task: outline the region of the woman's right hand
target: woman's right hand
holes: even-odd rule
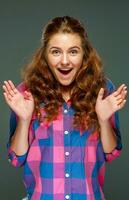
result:
[[[5,101],[21,120],[30,121],[34,110],[34,99],[31,93],[27,91],[24,92],[24,94],[21,94],[17,89],[11,80],[7,80],[9,81],[4,81],[4,85],[3,86]]]

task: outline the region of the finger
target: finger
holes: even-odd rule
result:
[[[11,80],[8,81],[8,82],[10,86],[10,87],[14,93],[15,94],[19,93],[18,92],[17,88],[15,86]]]
[[[98,97],[97,98],[101,100],[103,99],[104,93],[104,88],[102,88],[99,90]]]
[[[121,94],[120,94],[115,97],[116,99],[117,100],[122,99],[122,100],[126,98],[127,94],[127,90],[123,90]]]
[[[119,88],[113,93],[115,97],[116,96],[119,95],[122,91],[125,86],[125,84],[121,84],[123,85],[119,86]]]
[[[24,98],[26,99],[30,99],[32,96],[30,92],[26,91],[24,93]]]
[[[11,95],[13,98],[14,94],[14,93],[10,86],[9,82],[8,81],[4,81],[4,82],[6,89],[7,93]]]
[[[8,94],[5,92],[3,94],[5,98],[5,101],[9,104],[10,103],[12,99],[10,95],[6,95]]]
[[[8,81],[4,81],[4,89],[6,86],[6,92],[9,93],[9,86]]]
[[[127,86],[125,84],[124,89],[125,90],[127,90]]]
[[[7,89],[6,85],[1,86],[3,87],[4,92],[6,92],[6,94],[10,94],[9,93]]]
[[[119,109],[123,108],[126,102],[126,100],[122,100],[124,101],[120,104],[118,106]]]
[[[117,100],[117,105],[119,105],[124,101],[121,97],[121,99]]]
[[[118,100],[123,99],[122,96],[123,95],[120,95],[116,96],[116,98],[117,102]]]
[[[121,95],[122,95],[122,97],[124,100],[127,96],[127,87],[124,87],[124,88]]]

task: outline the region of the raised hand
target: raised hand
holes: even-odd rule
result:
[[[6,103],[8,104],[13,111],[17,114],[20,119],[25,120],[29,120],[31,119],[34,108],[34,99],[31,93],[27,91],[24,92],[24,94],[21,94],[14,85],[12,81],[10,80],[8,81],[4,81],[3,89],[4,91],[3,95],[4,95]]]
[[[109,119],[113,113],[119,110],[124,107],[126,101],[127,91],[127,86],[126,88],[125,84],[122,84],[117,90],[105,98],[103,99],[104,94],[104,90],[105,89],[101,88],[98,94],[97,101],[96,99],[96,104],[95,108],[98,118],[99,121],[105,121]]]

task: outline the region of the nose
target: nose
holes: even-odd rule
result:
[[[62,56],[61,61],[62,65],[68,65],[69,63],[69,58],[67,53],[66,53],[62,54]]]

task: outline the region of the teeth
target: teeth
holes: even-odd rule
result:
[[[72,69],[70,69],[58,69],[62,71],[68,71]]]

